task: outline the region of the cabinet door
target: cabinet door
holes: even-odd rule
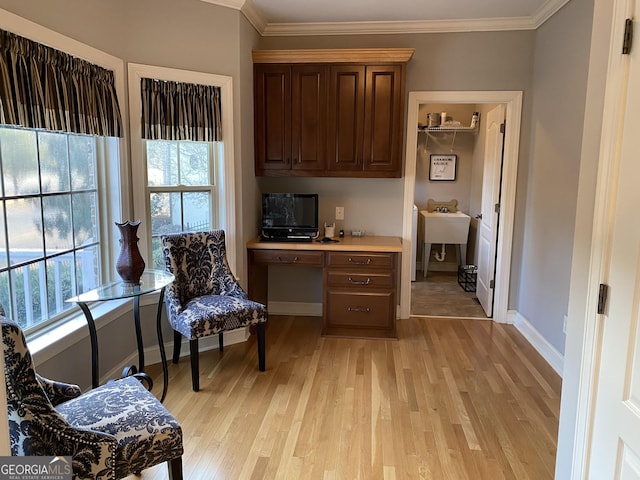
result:
[[[402,66],[397,65],[379,66],[368,66],[366,68],[366,92],[364,121],[364,146],[363,159],[365,172],[377,172],[394,173],[397,177],[401,176],[402,156],[403,112],[404,90]]]
[[[328,67],[323,65],[294,65],[292,69],[292,122],[291,126],[292,136],[291,140],[292,170],[319,171],[325,170],[326,163],[327,133],[327,106],[328,86],[327,77]]]
[[[329,149],[327,170],[337,172],[362,171],[363,166],[362,159],[365,91],[365,66],[332,66],[330,73],[331,80],[329,98]]]
[[[274,64],[255,64],[254,69],[254,105],[255,165],[256,175],[261,175],[268,171],[291,170],[291,69],[290,65]]]

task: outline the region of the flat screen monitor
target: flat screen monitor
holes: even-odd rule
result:
[[[262,196],[262,234],[263,238],[280,240],[284,239],[301,240],[310,239],[318,235],[318,194],[281,193],[269,193]]]

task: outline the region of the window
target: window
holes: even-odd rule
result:
[[[113,222],[122,218],[122,211],[131,205],[124,142],[109,133],[91,128],[75,128],[97,118],[79,106],[84,102],[73,100],[74,108],[29,110],[22,102],[18,117],[8,113],[7,106],[15,103],[4,98],[3,105],[6,125],[0,125],[0,302],[8,315],[21,324],[32,339],[35,333],[76,317],[77,306],[64,300],[115,276],[114,260],[118,251],[117,230]],[[3,78],[12,78],[23,68],[21,75],[33,76],[34,82],[11,82],[12,88],[33,88],[33,95],[54,96],[40,105],[60,105],[73,97],[72,93],[82,87],[98,88],[98,82],[67,83],[63,94],[58,95],[53,88],[37,88],[35,78],[43,74],[44,68],[34,68],[33,62],[65,58],[61,63],[71,67],[84,62],[85,67],[76,72],[96,72],[101,68],[112,73],[98,74],[104,81],[111,75],[115,94],[102,96],[103,100],[125,98],[124,67],[122,60],[0,9],[0,24],[5,40],[15,35],[25,37],[5,44],[21,45],[12,55],[22,57],[24,61],[4,65]],[[119,124],[119,112],[105,120],[108,109],[100,109],[99,129]],[[35,124],[22,121],[22,115],[32,118],[46,116],[46,121]],[[28,98],[6,88],[11,98]],[[47,54],[35,55],[32,49],[46,50]],[[90,134],[63,133],[61,131],[94,132]]]
[[[226,235],[227,259],[232,269],[236,268],[236,225],[234,191],[233,100],[232,77],[138,64],[129,64],[128,69],[130,119],[143,119],[141,95],[133,94],[141,91],[142,79],[151,79],[170,82],[180,82],[197,85],[212,85],[220,88],[221,120],[222,140],[209,142],[178,140],[143,140],[141,120],[130,121],[131,135],[132,175],[133,185],[141,185],[145,188],[133,188],[133,201],[135,218],[143,220],[137,233],[140,238],[139,247],[148,268],[165,269],[160,247],[160,235],[187,230],[197,230],[209,228],[223,228]]]
[[[29,332],[58,318],[75,305],[65,303],[65,299],[94,287],[101,281],[103,260],[100,221],[105,211],[101,201],[102,157],[100,145],[109,140],[89,135],[72,134],[6,126],[0,126],[0,164],[1,180],[0,213],[0,302],[8,315]]]
[[[164,262],[160,240],[161,235],[186,231],[203,231],[218,227],[218,211],[219,203],[216,184],[218,142],[203,142],[146,140],[147,193],[151,228],[153,268],[164,270]]]

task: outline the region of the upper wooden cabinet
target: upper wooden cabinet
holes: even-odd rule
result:
[[[255,175],[272,176],[285,176],[401,177],[402,173],[402,142],[404,127],[404,87],[405,65],[413,53],[413,49],[359,49],[355,50],[312,50],[254,51],[255,149]]]
[[[313,172],[322,172],[326,167],[326,131],[327,77],[328,67],[324,65],[304,65],[256,64],[254,77],[256,157],[256,175],[278,174],[290,174],[290,171]]]

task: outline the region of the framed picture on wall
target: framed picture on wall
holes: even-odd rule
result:
[[[457,155],[453,154],[430,154],[429,181],[455,181],[457,172]]]

